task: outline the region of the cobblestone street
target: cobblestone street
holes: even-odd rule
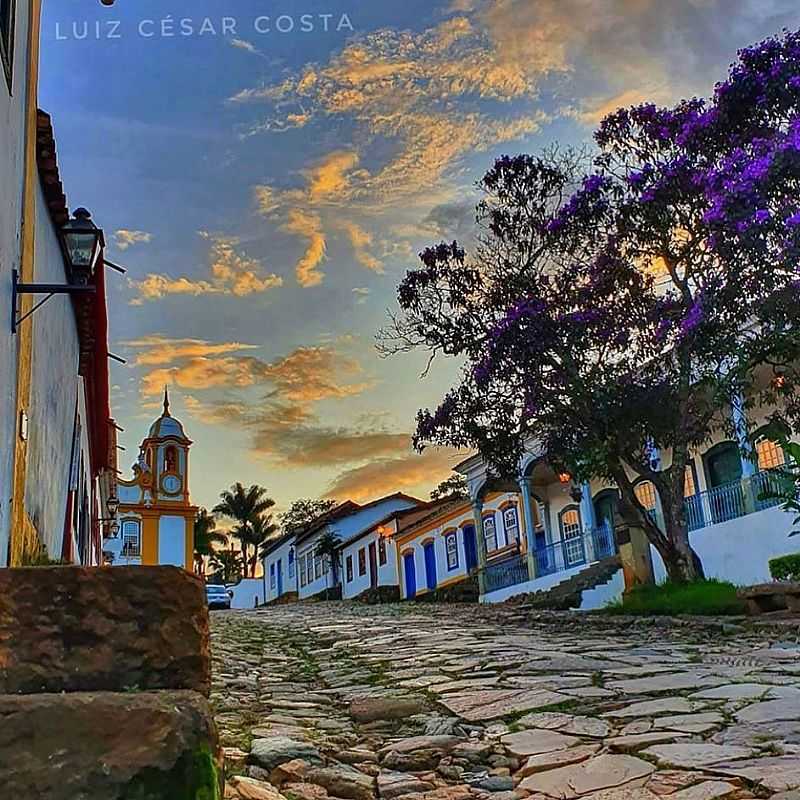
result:
[[[375,606],[319,603],[212,615],[214,678],[212,701],[226,754],[227,797],[278,800],[372,799],[441,800],[512,800],[527,797],[652,800],[669,794],[677,800],[767,797],[800,787],[800,649],[797,626],[753,627],[748,624],[686,625],[566,615],[529,616],[521,609],[411,604]]]

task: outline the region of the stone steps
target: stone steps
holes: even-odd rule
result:
[[[593,589],[607,583],[621,567],[619,556],[615,555],[597,562],[553,587],[547,590],[526,595],[521,604],[522,609],[547,609],[566,610],[580,606],[581,596],[584,591]]]

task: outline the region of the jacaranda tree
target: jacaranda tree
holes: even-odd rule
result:
[[[421,267],[408,273],[398,289],[399,313],[381,339],[385,350],[420,348],[464,360],[462,379],[435,411],[420,411],[415,441],[419,449],[430,443],[477,448],[497,474],[513,474],[524,446],[534,446],[547,460],[581,480],[597,476],[619,486],[621,516],[642,528],[663,559],[670,578],[680,581],[700,576],[703,568],[690,548],[684,492],[689,453],[719,431],[746,442],[731,406],[774,405],[776,422],[797,422],[800,216],[800,33],[787,33],[744,51],[709,101],[693,99],[665,109],[649,104],[619,110],[605,119],[595,134],[596,150],[587,173],[572,153],[498,159],[479,184],[484,196],[477,210],[479,240],[470,256],[457,243],[436,245],[421,253]],[[641,478],[652,481],[661,501],[662,529],[638,500],[633,486]]]

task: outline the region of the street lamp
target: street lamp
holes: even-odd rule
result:
[[[109,536],[108,538],[117,538],[120,530],[120,525],[117,519],[117,513],[119,509],[120,502],[117,496],[112,494],[106,499],[106,506],[109,517],[104,517],[99,520],[102,523],[106,523]]]
[[[70,268],[71,282],[80,285],[86,285],[91,277],[100,249],[105,246],[103,231],[95,225],[88,210],[81,207],[74,211],[73,218],[64,225],[60,232],[60,237],[63,251]]]

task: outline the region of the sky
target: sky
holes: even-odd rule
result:
[[[395,304],[396,287],[423,247],[443,240],[471,241],[477,182],[498,155],[537,151],[549,145],[590,143],[593,126],[617,106],[709,94],[740,48],[800,22],[795,0],[195,0],[119,0],[111,9],[87,0],[45,0],[39,105],[52,115],[62,176],[70,207],[87,206],[106,233],[108,258],[128,268],[127,276],[108,273],[111,350],[129,362],[112,365],[112,405],[123,432],[120,467],[127,476],[150,423],[160,412],[163,387],[169,384],[172,409],[192,440],[190,480],[193,501],[209,507],[232,481],[265,485],[281,510],[298,497],[331,497],[362,502],[399,490],[423,497],[450,471],[459,454],[432,449],[417,455],[409,445],[417,408],[434,405],[458,376],[459,364],[438,359],[424,379],[424,353],[380,358],[374,339]]]

